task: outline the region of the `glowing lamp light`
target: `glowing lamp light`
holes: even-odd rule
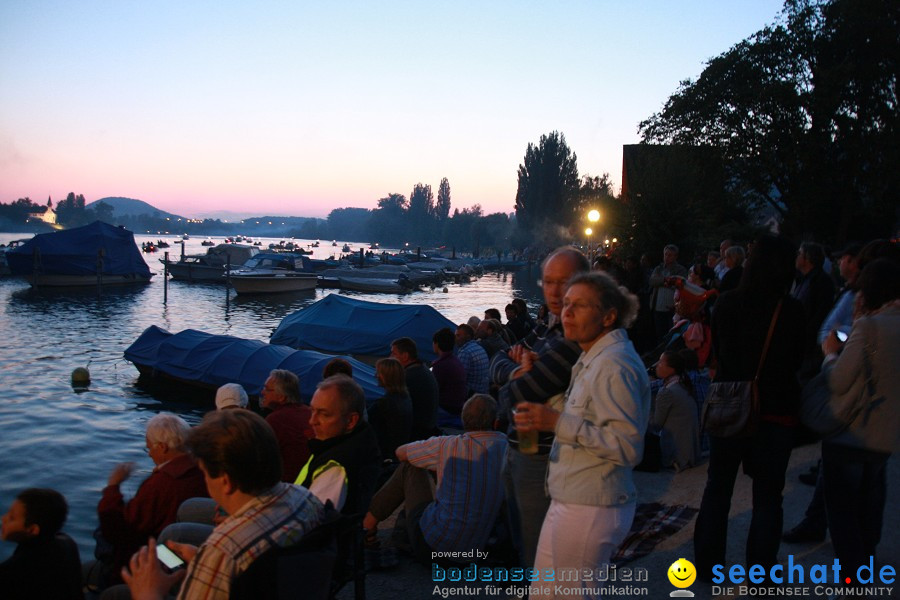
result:
[[[591,228],[589,227],[585,229],[585,234],[588,236],[592,235],[593,232]]]
[[[600,220],[600,215],[599,211],[595,210],[591,210],[588,214],[588,218],[590,222],[594,223]]]

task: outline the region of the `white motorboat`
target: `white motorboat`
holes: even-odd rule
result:
[[[229,276],[231,284],[238,294],[259,294],[293,292],[314,289],[317,285],[318,279],[317,275],[309,266],[308,259],[304,255],[288,253],[260,253],[246,262],[241,268],[230,271]]]

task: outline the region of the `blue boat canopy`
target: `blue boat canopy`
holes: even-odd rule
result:
[[[250,395],[258,395],[272,369],[286,369],[299,375],[302,400],[308,403],[322,377],[323,368],[334,356],[306,350],[296,350],[288,347],[224,335],[217,335],[190,329],[173,334],[156,326],[150,326],[124,351],[125,358],[139,367],[142,373],[154,372],[216,388],[226,383],[240,383]],[[350,357],[345,357],[353,367],[353,378],[363,387],[368,405],[385,394],[376,381],[374,368]]]
[[[147,279],[151,276],[150,270],[143,258],[131,231],[99,221],[81,227],[36,235],[24,244],[7,252],[7,259],[12,273],[16,275],[31,275],[37,262],[43,274],[66,275],[96,275],[98,271],[98,255],[102,253],[102,275],[130,275],[135,274]]]
[[[429,362],[437,357],[433,351],[432,338],[436,331],[445,327],[455,330],[456,325],[432,307],[425,305],[407,305],[378,303],[359,300],[335,294],[330,294],[321,300],[283,319],[271,337],[271,343],[335,354],[388,356],[391,340],[402,337],[410,337],[416,342],[420,358]]]

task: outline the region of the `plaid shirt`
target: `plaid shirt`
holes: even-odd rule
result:
[[[489,380],[490,362],[484,349],[474,340],[471,340],[464,345],[458,348],[456,353],[457,357],[464,367],[466,372],[466,379],[468,392],[467,397],[473,393],[488,393],[489,389]]]
[[[233,578],[242,573],[258,558],[273,546],[287,547],[296,543],[323,518],[324,509],[320,502],[305,488],[280,482],[272,488],[250,501],[216,527],[189,565],[185,579],[178,596],[179,600],[228,599]]]
[[[425,509],[420,520],[420,526],[426,542],[434,551],[454,551],[469,552],[476,549],[483,549],[493,528],[504,496],[502,475],[506,459],[507,445],[505,435],[494,431],[469,431],[460,435],[433,437],[427,440],[409,443],[405,446],[409,463],[414,466],[436,471],[437,483],[434,501]]]

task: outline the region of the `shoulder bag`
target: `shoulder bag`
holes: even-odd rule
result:
[[[702,411],[701,428],[711,436],[731,438],[751,436],[757,430],[760,416],[760,404],[758,388],[758,380],[767,355],[776,322],[783,302],[779,300],[772,317],[763,349],[754,378],[750,381],[734,381],[712,382],[709,387]]]

